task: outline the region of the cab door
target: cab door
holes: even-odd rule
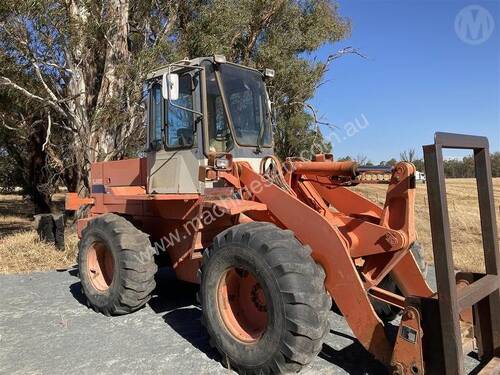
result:
[[[200,120],[196,114],[180,107],[196,110],[200,107],[199,98],[199,92],[198,73],[179,74],[179,95],[177,100],[173,101],[164,100],[161,91],[161,79],[151,85],[149,103],[149,145],[147,157],[148,161],[148,190],[149,194],[160,193],[200,193],[201,187],[198,178],[198,171],[200,163],[200,148],[198,144],[197,130]]]

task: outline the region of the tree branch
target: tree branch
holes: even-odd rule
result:
[[[5,116],[4,114],[0,114],[1,119],[2,121],[2,125],[9,130],[16,131],[20,131],[20,129],[8,126],[5,120]]]
[[[45,81],[43,77],[39,66],[35,59],[33,59],[30,61],[33,66],[35,69],[36,74],[38,78],[41,82],[46,91],[49,95],[53,101],[57,102],[58,100],[57,96],[54,93],[49,87]]]
[[[341,49],[334,53],[329,55],[324,63],[324,64],[321,70],[321,75],[323,75],[328,71],[329,67],[330,64],[334,61],[346,55],[352,54],[360,57],[364,59],[368,59],[368,57],[358,50],[358,49],[351,46],[349,46],[342,49]],[[316,89],[329,81],[322,81],[316,85],[315,89]]]
[[[56,102],[49,99],[41,97],[37,95],[32,93],[26,89],[18,85],[8,78],[0,75],[0,85],[9,86],[20,92],[27,97],[35,100],[49,104],[50,106],[60,114],[66,118],[67,116],[66,112],[57,104],[57,99]]]
[[[50,111],[48,111],[48,124],[46,138],[44,143],[42,146],[42,151],[45,151],[46,146],[48,145],[51,133],[52,121]]]
[[[167,22],[165,24],[162,29],[156,36],[156,38],[154,42],[153,47],[157,46],[160,40],[171,32],[177,21],[177,11],[175,11],[171,16]]]
[[[321,121],[318,116],[318,112],[316,108],[313,106],[311,104],[299,101],[293,101],[280,106],[284,106],[299,105],[305,108],[309,109],[312,114],[315,124],[319,125],[323,125],[327,126],[331,128],[337,128],[337,126],[331,122]]]

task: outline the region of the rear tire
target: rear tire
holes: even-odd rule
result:
[[[203,320],[211,339],[211,344],[217,348],[227,365],[243,374],[262,374],[296,372],[311,361],[321,350],[324,337],[329,331],[328,315],[331,305],[331,300],[324,287],[325,272],[310,258],[310,249],[299,243],[291,231],[282,230],[270,223],[253,222],[233,226],[215,237],[213,247],[204,252],[201,273],[200,299],[203,311]]]
[[[151,293],[155,287],[154,277],[157,269],[154,259],[154,251],[147,235],[136,228],[124,218],[114,214],[105,214],[90,221],[82,232],[82,237],[79,244],[78,266],[83,291],[87,298],[88,305],[96,311],[108,315],[120,315],[129,313],[139,309],[148,302]]]

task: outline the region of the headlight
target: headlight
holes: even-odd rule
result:
[[[219,159],[215,159],[215,169],[229,169],[230,165],[230,160],[226,158],[217,158]]]
[[[230,153],[214,152],[210,152],[208,156],[208,166],[214,169],[215,170],[231,170],[232,168],[232,156]]]

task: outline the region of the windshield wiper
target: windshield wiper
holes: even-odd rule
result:
[[[262,152],[261,148],[263,145],[264,127],[265,127],[264,122],[261,122],[257,142],[255,153],[258,154],[259,154]]]

